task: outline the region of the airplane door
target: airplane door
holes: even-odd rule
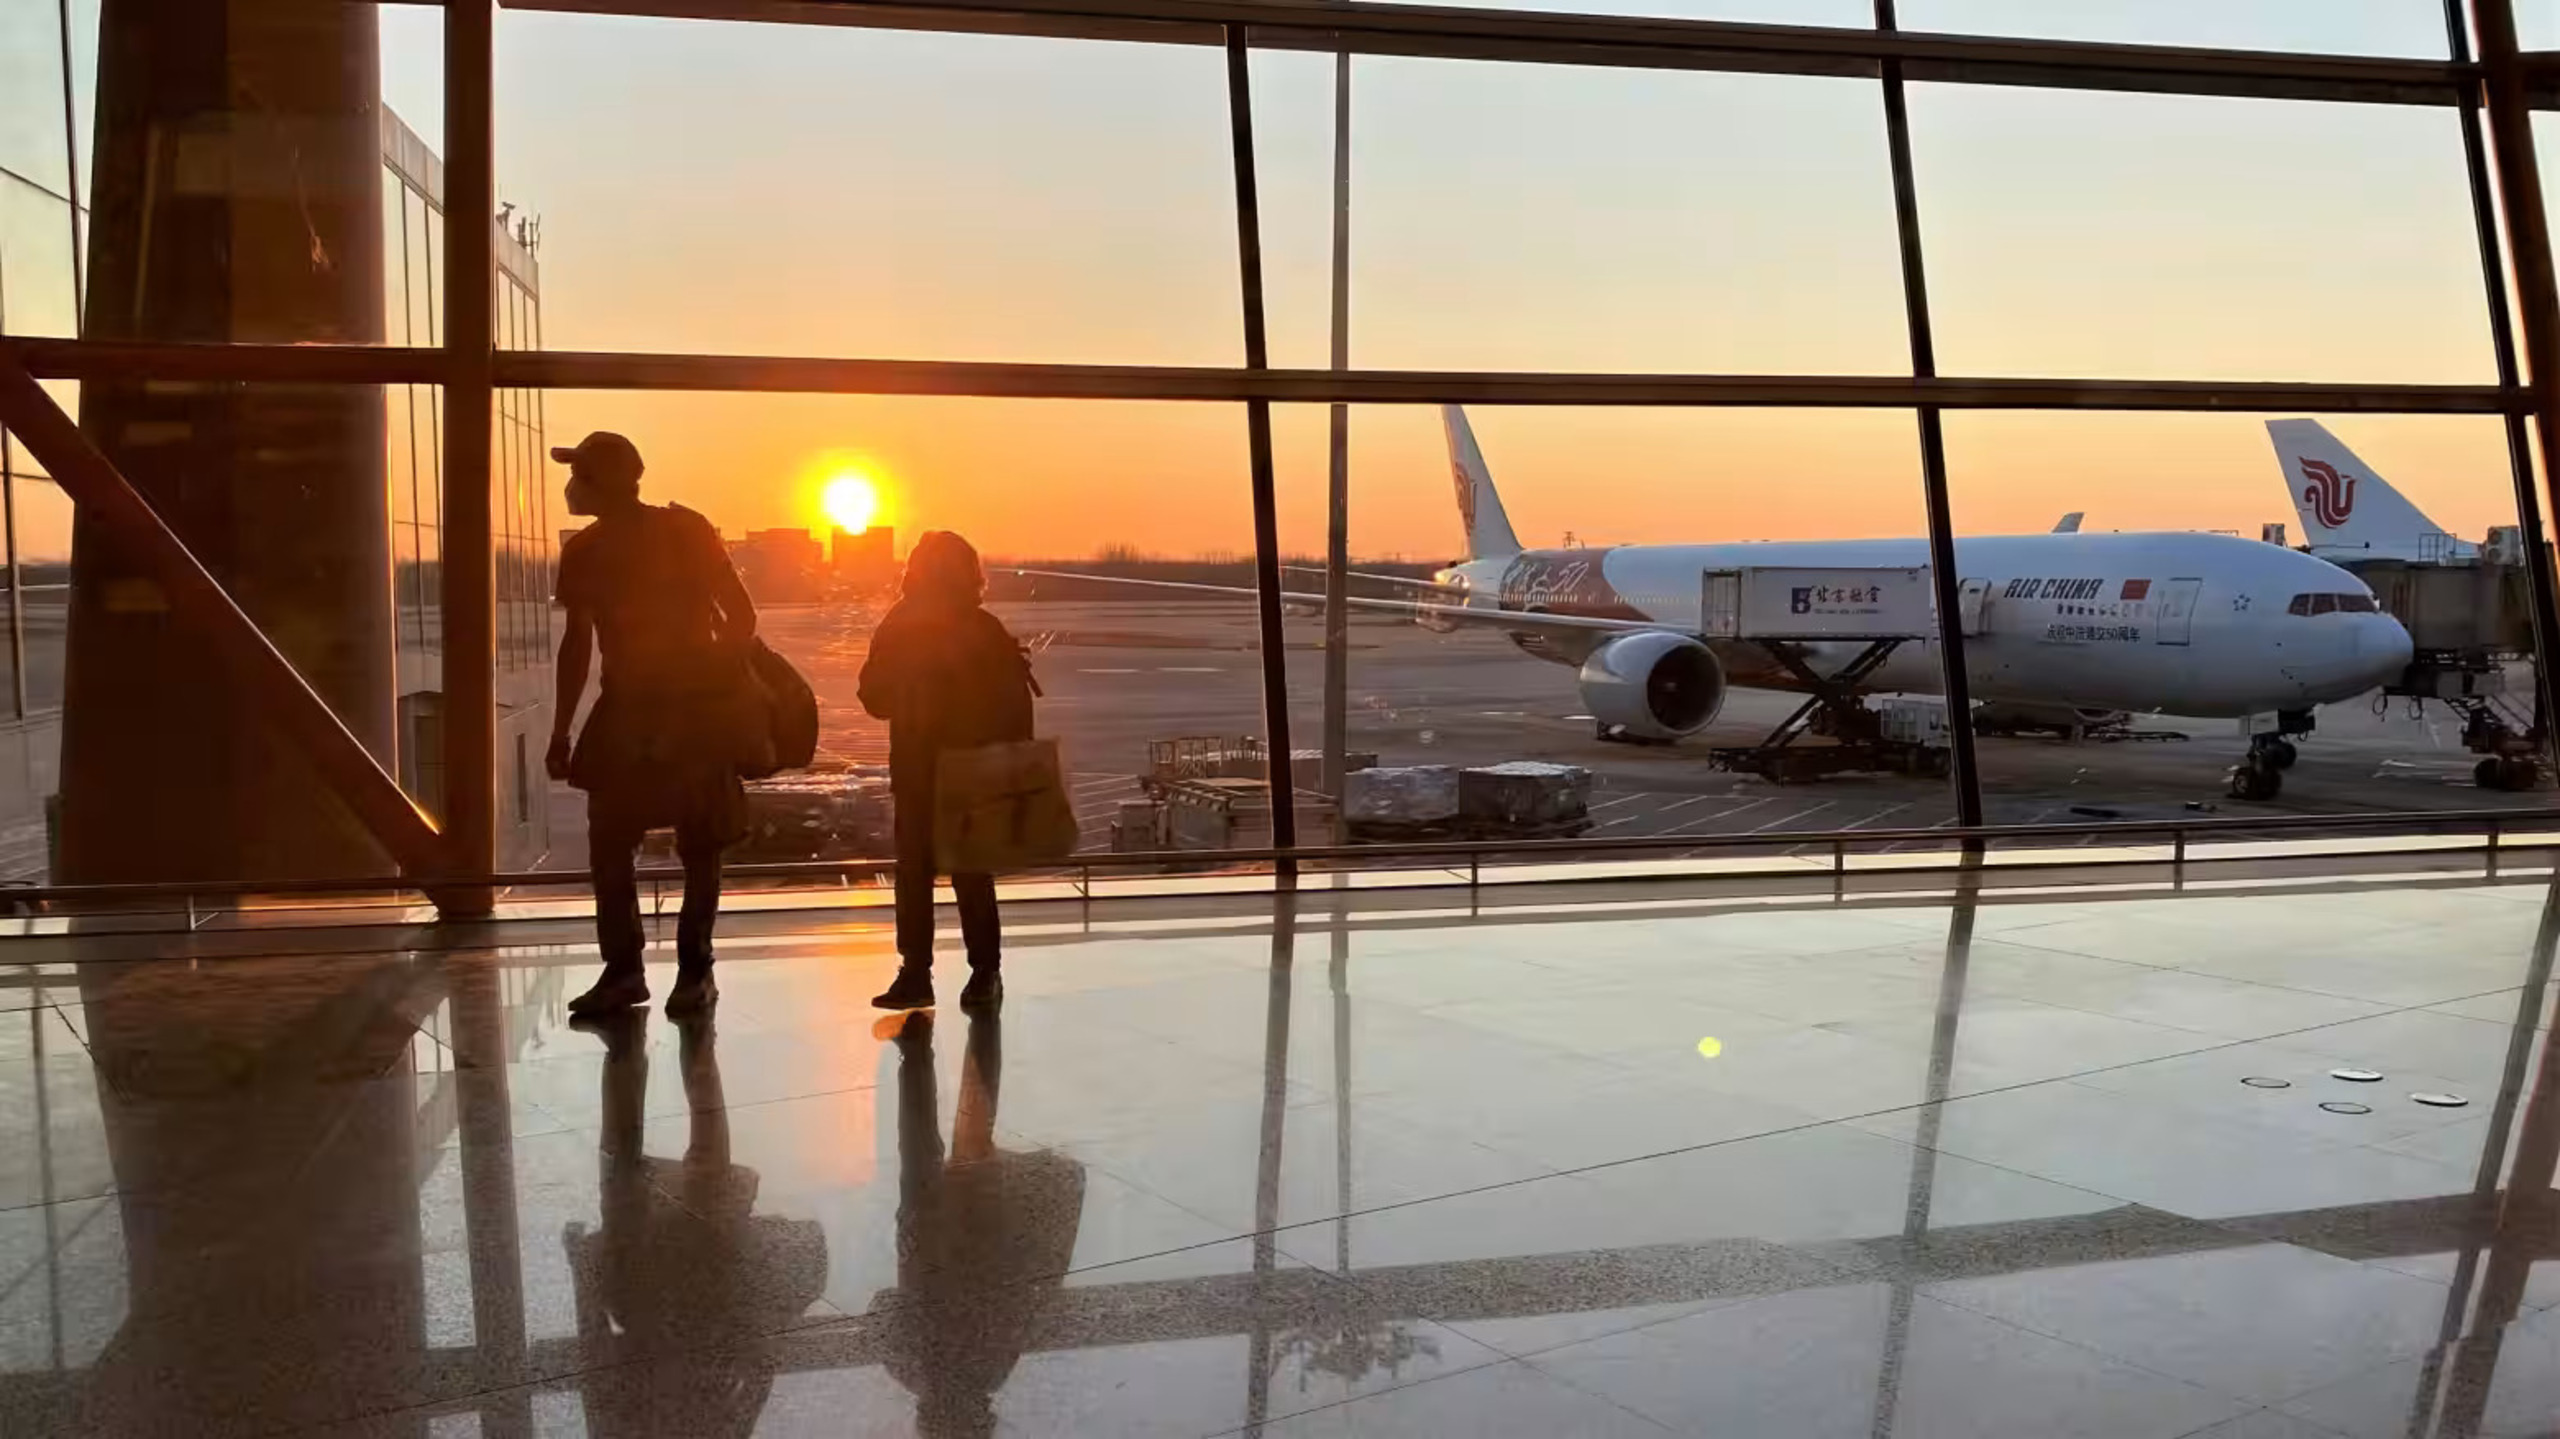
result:
[[[1984,631],[1984,615],[1990,584],[1989,580],[1968,578],[1960,581],[1959,594],[1959,633],[1966,638],[1979,637]]]
[[[2155,639],[2157,644],[2182,646],[2189,644],[2193,616],[2202,581],[2196,577],[2167,580],[2158,591],[2158,610],[2155,625]]]

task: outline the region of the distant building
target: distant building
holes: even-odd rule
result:
[[[832,589],[839,595],[863,597],[883,594],[894,588],[900,575],[894,548],[894,528],[886,526],[871,526],[857,533],[837,528],[832,532],[830,550]]]
[[[751,597],[760,603],[777,604],[813,603],[824,599],[828,580],[824,551],[818,539],[804,529],[779,528],[747,532],[745,537],[729,545],[730,554]]]

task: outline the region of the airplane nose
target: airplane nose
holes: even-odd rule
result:
[[[2358,617],[2364,622],[2356,625],[2352,641],[2359,669],[2368,673],[2376,684],[2387,683],[2406,669],[2414,655],[2414,643],[2407,631],[2396,618],[2388,615],[2375,614]]]

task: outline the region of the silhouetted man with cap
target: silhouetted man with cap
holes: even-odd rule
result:
[[[557,588],[566,621],[558,659],[555,722],[546,761],[550,773],[587,792],[590,865],[604,969],[598,983],[568,1004],[574,1014],[598,1014],[647,1000],[634,854],[648,830],[672,827],[686,879],[678,932],[679,977],[664,1007],[670,1015],[699,1011],[715,1001],[711,940],[719,900],[721,854],[745,829],[745,800],[737,764],[760,721],[742,668],[757,616],[715,530],[701,515],[677,505],[649,506],[638,497],[643,464],[634,444],[617,433],[599,432],[551,454],[571,467],[565,495],[569,513],[595,518],[561,547]],[[592,648],[601,652],[599,697],[572,749],[570,729],[586,685]]]

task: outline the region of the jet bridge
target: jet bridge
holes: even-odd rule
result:
[[[2410,635],[2415,655],[2407,671],[2381,692],[2421,707],[2428,701],[2440,702],[2463,719],[2463,745],[2479,756],[2474,779],[2482,789],[2523,790],[2538,784],[2545,764],[2547,725],[2529,669],[2533,638],[2528,578],[2513,530],[2494,532],[2480,554],[2432,560],[2374,559],[2337,561],[2373,590],[2381,609],[2397,618]]]
[[[1714,766],[1788,784],[1851,771],[1884,771],[1942,777],[1949,766],[1943,705],[1937,705],[1934,725],[1909,702],[1883,712],[1869,707],[1857,688],[1900,647],[1935,632],[1931,571],[1926,567],[1771,567],[1710,570],[1702,575],[1702,635],[1719,648],[1747,647],[1764,655],[1809,694],[1802,704],[1756,745],[1712,748],[1707,755]]]

